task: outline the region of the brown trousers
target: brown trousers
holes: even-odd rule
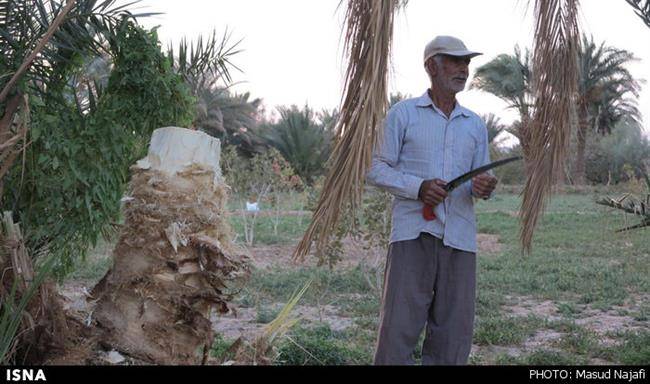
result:
[[[389,249],[384,278],[384,287],[377,344],[374,359],[375,365],[399,365],[414,364],[413,353],[422,330],[426,323],[425,339],[422,348],[422,365],[467,365],[472,343],[475,308],[476,276],[476,254],[459,250],[444,246],[441,240],[429,234],[422,233],[417,239],[392,243]]]

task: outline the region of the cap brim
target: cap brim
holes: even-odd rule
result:
[[[468,57],[472,58],[477,56],[482,55],[482,53],[470,51],[464,50],[466,51],[446,51],[438,52],[438,54],[442,54],[447,55],[459,57]]]
[[[425,62],[430,58],[436,55],[443,54],[443,55],[447,55],[459,57],[467,57],[472,58],[484,54],[482,53],[465,50],[462,51],[444,51],[436,52],[432,53],[425,57],[424,62]]]

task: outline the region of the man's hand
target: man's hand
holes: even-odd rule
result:
[[[498,180],[497,178],[487,173],[483,173],[472,178],[472,192],[474,196],[482,198],[487,199],[496,187]]]
[[[426,204],[434,207],[441,203],[448,195],[443,187],[447,184],[444,180],[436,179],[422,181],[420,188],[418,198]]]

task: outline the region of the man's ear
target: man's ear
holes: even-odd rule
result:
[[[425,63],[425,66],[426,70],[430,77],[432,77],[436,74],[437,68],[436,64],[433,58],[434,57],[430,57]]]

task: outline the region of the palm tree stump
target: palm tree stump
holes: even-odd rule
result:
[[[93,296],[98,300],[94,315],[95,322],[103,331],[102,341],[122,353],[153,364],[196,364],[205,363],[213,338],[210,316],[213,310],[222,313],[228,312],[231,297],[226,291],[226,284],[247,275],[248,270],[247,257],[231,243],[230,232],[225,215],[226,194],[219,167],[220,141],[201,132],[179,128],[160,128],[153,133],[148,155],[134,166],[128,194],[123,200],[123,211],[125,222],[113,253],[114,265],[93,290]]]

